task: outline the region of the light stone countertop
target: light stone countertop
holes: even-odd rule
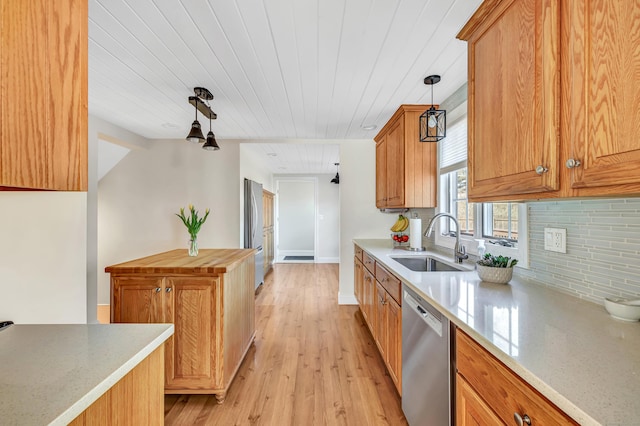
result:
[[[526,280],[515,278],[507,285],[482,282],[475,272],[413,272],[390,257],[420,256],[429,255],[451,264],[453,257],[431,252],[414,253],[403,249],[393,249],[391,241],[357,239],[353,241],[437,308],[454,323],[581,425],[640,425],[640,323],[619,321],[610,317],[603,306],[583,300]],[[473,268],[473,264],[466,264],[467,269]]]
[[[79,325],[13,325],[0,331],[0,424],[25,426],[34,425],[65,425],[69,423],[170,337],[174,331],[173,324],[102,324]]]

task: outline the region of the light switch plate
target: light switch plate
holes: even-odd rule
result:
[[[544,250],[562,253],[566,253],[566,229],[554,228],[544,228]]]

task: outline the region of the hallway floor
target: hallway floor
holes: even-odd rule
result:
[[[357,306],[338,306],[338,264],[276,264],[256,298],[256,320],[257,336],[227,394],[226,402],[218,406],[213,395],[165,395],[165,425],[406,425],[399,398],[370,334]]]

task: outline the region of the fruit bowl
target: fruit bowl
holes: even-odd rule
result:
[[[405,232],[393,232],[395,233],[391,233],[391,239],[392,237],[394,247],[400,247],[405,246],[409,244],[409,235],[404,233]]]

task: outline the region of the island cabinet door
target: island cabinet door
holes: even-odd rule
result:
[[[163,278],[159,277],[115,277],[111,279],[112,290],[111,311],[111,323],[160,323],[164,322],[163,303]]]
[[[165,349],[166,353],[165,362],[165,388],[193,390],[212,389],[214,385],[214,369],[219,359],[218,350],[222,342],[218,342],[218,333],[216,329],[218,322],[214,317],[215,312],[221,312],[216,307],[218,296],[219,278],[197,277],[167,277],[165,284],[165,316],[168,322],[173,322],[175,329],[174,334],[167,342]]]

